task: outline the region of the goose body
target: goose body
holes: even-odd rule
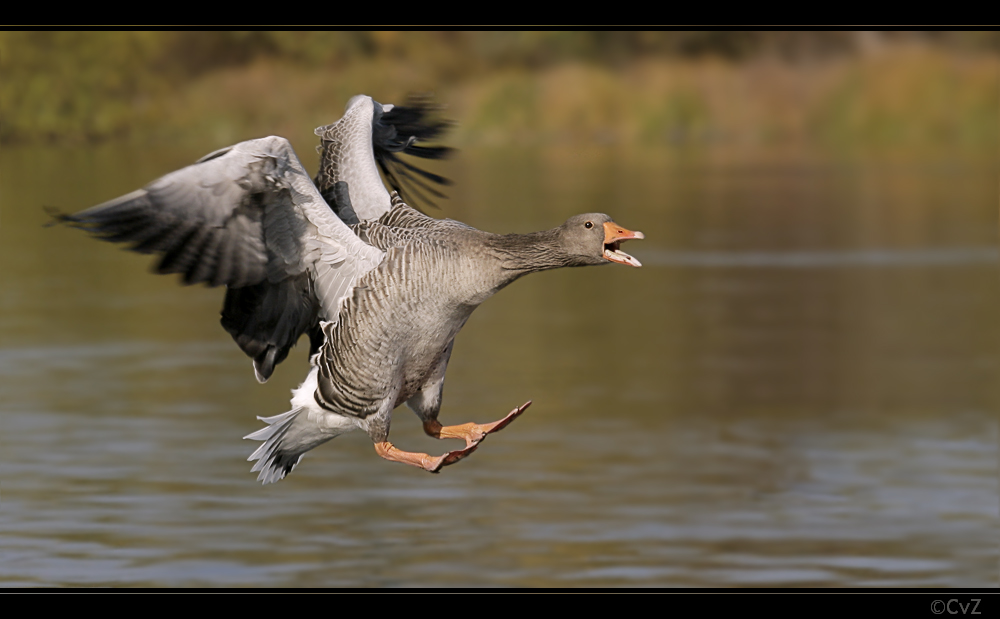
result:
[[[521,235],[495,235],[455,221],[433,219],[408,206],[397,192],[389,194],[378,175],[379,166],[397,191],[417,174],[438,183],[444,180],[394,158],[397,152],[437,158],[446,150],[415,145],[418,140],[436,137],[444,126],[427,121],[427,108],[382,106],[365,95],[352,98],[341,121],[315,130],[322,140],[321,171],[312,182],[286,139],[274,136],[245,142],[215,152],[132,193],[74,215],[59,215],[58,220],[87,230],[104,240],[133,243],[132,250],[163,255],[157,271],[181,273],[185,282],[228,286],[221,323],[253,362],[257,379],[264,383],[302,334],[309,334],[311,371],[293,395],[289,412],[262,419],[267,426],[245,437],[263,442],[250,458],[263,484],[280,480],[296,466],[304,453],[345,432],[362,429],[372,438],[379,456],[434,472],[471,454],[487,435],[502,429],[526,409],[530,401],[494,423],[442,426],[437,420],[445,374],[455,337],[476,307],[521,275],[551,268],[617,263],[640,267],[638,261],[619,250],[620,241],[644,237],[620,227],[604,214],[577,215],[553,230]],[[405,402],[417,414],[431,437],[465,439],[466,447],[436,457],[399,450],[387,440],[392,410]]]

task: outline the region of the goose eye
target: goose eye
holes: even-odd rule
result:
[[[585,228],[589,229],[593,228],[593,225],[595,225],[591,222],[589,221],[585,223]]]

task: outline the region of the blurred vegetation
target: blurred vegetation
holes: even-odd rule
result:
[[[121,138],[174,141],[203,138],[222,143],[270,133],[286,135],[336,119],[349,97],[362,91],[384,101],[401,101],[410,92],[434,92],[462,122],[453,138],[459,143],[481,142],[591,140],[634,143],[767,143],[802,140],[824,144],[947,144],[996,148],[1000,110],[1000,33],[772,32],[367,32],[0,32],[0,140],[5,144],[45,141],[61,143]]]

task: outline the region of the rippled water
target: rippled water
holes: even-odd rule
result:
[[[493,420],[530,397],[534,407],[465,461],[435,476],[380,460],[363,434],[347,435],[309,453],[295,472],[278,484],[260,487],[245,460],[256,446],[239,438],[260,427],[254,417],[281,413],[306,370],[305,351],[297,349],[266,386],[257,385],[248,361],[218,325],[222,290],[178,287],[172,278],[151,276],[146,259],[63,228],[44,228],[43,204],[74,211],[124,193],[205,153],[198,151],[142,152],[111,145],[92,150],[5,148],[0,152],[0,260],[4,266],[0,303],[0,577],[2,585],[223,586],[995,586],[998,578],[998,357],[1000,330],[995,161],[952,157],[839,161],[805,156],[723,158],[601,149],[466,152],[446,170],[458,183],[441,214],[499,233],[552,227],[575,212],[604,211],[648,237],[627,247],[646,266],[569,269],[525,277],[479,309],[456,341],[441,418],[447,423]],[[396,411],[391,437],[400,448],[437,453],[453,446],[425,437],[411,412]]]

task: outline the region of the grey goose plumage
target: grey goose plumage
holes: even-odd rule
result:
[[[351,99],[344,116],[336,123],[315,130],[321,139],[321,171],[312,182],[286,139],[274,136],[245,142],[215,152],[132,193],[74,215],[58,215],[58,219],[113,242],[131,242],[133,251],[162,254],[157,272],[182,274],[185,282],[228,286],[221,323],[253,361],[256,377],[263,383],[303,333],[310,335],[311,373],[293,394],[291,411],[263,419],[267,426],[245,437],[263,441],[250,458],[263,484],[280,480],[297,465],[304,453],[344,432],[362,428],[370,435],[380,456],[435,472],[473,453],[485,436],[503,428],[524,411],[526,403],[495,423],[443,426],[437,421],[444,378],[455,337],[477,306],[521,275],[550,268],[615,263],[639,266],[638,261],[619,250],[621,241],[644,237],[618,226],[605,214],[578,215],[553,230],[524,235],[495,235],[455,221],[433,219],[406,205],[397,193],[389,194],[378,175],[379,166],[397,191],[408,181],[429,190],[416,176],[438,183],[445,181],[395,157],[398,152],[431,158],[443,156],[448,149],[416,145],[440,134],[446,125],[429,121],[426,103],[403,107],[383,106],[365,95]],[[405,401],[417,414],[431,437],[465,439],[466,447],[437,457],[398,450],[388,440],[390,412]]]

